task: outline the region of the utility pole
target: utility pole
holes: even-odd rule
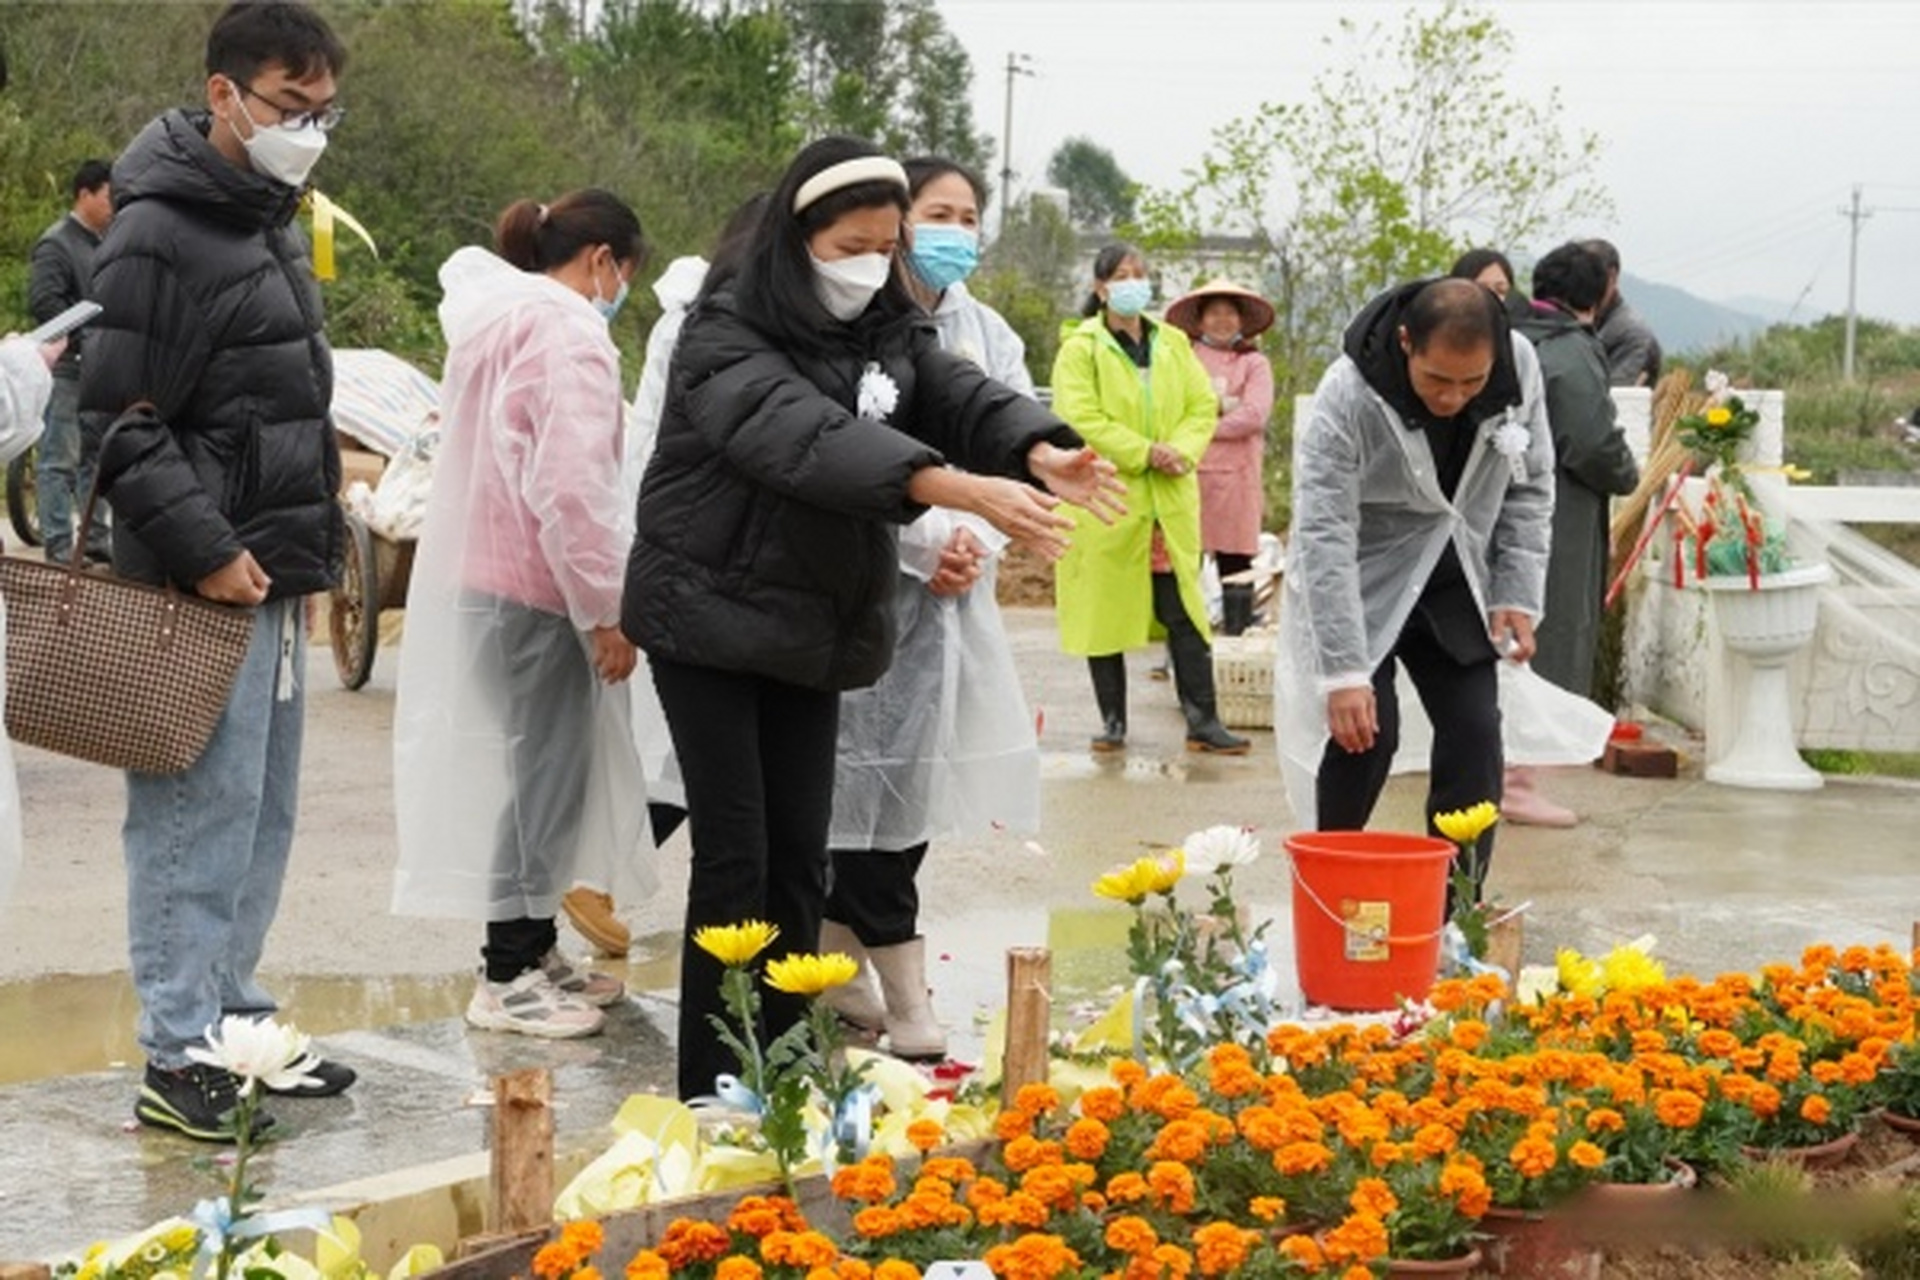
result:
[[[1872,210],[1862,209],[1862,187],[1856,183],[1852,189],[1850,206],[1839,211],[1850,221],[1850,236],[1847,302],[1843,359],[1843,380],[1850,384],[1854,379],[1857,317],[1857,271],[1859,242],[1862,222],[1872,215]]]
[[[1028,67],[1032,59],[1027,54],[1008,52],[1005,70],[1005,90],[1001,144],[1002,158],[999,197],[1000,216],[998,226],[1003,231],[1012,202],[1012,127],[1014,78],[1020,75],[1033,76],[1033,72]]]

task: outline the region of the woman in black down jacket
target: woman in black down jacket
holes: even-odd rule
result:
[[[1062,497],[1102,511],[1116,507],[1114,471],[1046,410],[941,349],[900,278],[908,184],[901,166],[862,141],[826,137],[797,155],[740,253],[712,269],[675,349],[657,448],[643,483],[623,606],[623,631],[646,651],[685,779],[693,855],[681,975],[679,1090],[684,1098],[712,1092],[717,1074],[735,1065],[708,1021],[721,1012],[719,963],[692,943],[697,928],[759,918],[780,929],[766,957],[814,950],[827,888],[827,843],[840,691],[872,684],[890,663],[897,530],[931,504],[976,512],[1017,540],[1057,557],[1071,522],[1054,509]],[[775,1036],[803,1012],[799,1000],[769,993],[766,1032]]]

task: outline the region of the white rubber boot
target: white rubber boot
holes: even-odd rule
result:
[[[1577,825],[1579,818],[1575,812],[1553,801],[1540,790],[1538,770],[1527,766],[1513,766],[1506,769],[1500,807],[1503,820],[1518,825],[1530,825],[1554,828],[1565,828]]]
[[[827,991],[825,998],[829,1006],[846,1022],[858,1030],[876,1038],[885,1030],[887,1012],[868,952],[850,928],[830,920],[823,920],[820,927],[819,950],[821,954],[839,952],[851,956],[860,967],[853,981]]]
[[[867,957],[880,978],[886,1009],[887,1049],[893,1056],[912,1061],[944,1060],[947,1052],[947,1035],[934,1013],[926,980],[924,938],[915,938],[909,942],[870,950]]]

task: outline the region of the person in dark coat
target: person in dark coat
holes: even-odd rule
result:
[[[684,778],[693,856],[681,974],[679,1088],[683,1098],[707,1094],[735,1064],[708,1021],[722,1012],[720,963],[693,943],[698,928],[761,918],[780,930],[766,957],[814,950],[828,886],[827,844],[840,692],[873,684],[893,658],[897,530],[933,505],[973,512],[1051,557],[1064,549],[1061,497],[1103,510],[1115,505],[1115,472],[1049,411],[943,349],[902,280],[908,186],[903,168],[862,141],[828,137],[807,146],[791,164],[744,245],[713,265],[676,346],[655,453],[643,481],[622,609],[622,629],[646,652]],[[803,1012],[801,1001],[769,993],[766,1032],[776,1034]]]
[[[1654,387],[1659,380],[1663,358],[1661,345],[1648,324],[1620,293],[1621,258],[1616,247],[1605,239],[1589,239],[1583,245],[1599,258],[1606,272],[1606,287],[1591,325],[1604,349],[1610,385]]]
[[[148,1060],[136,1118],[204,1141],[234,1141],[235,1077],[188,1057],[224,1015],[262,1016],[277,1008],[254,975],[283,884],[294,827],[304,702],[305,598],[337,582],[344,542],[339,504],[340,460],[329,418],[333,371],[307,245],[294,220],[307,177],[339,115],[332,105],[346,53],[322,18],[301,3],[234,3],[216,20],[207,42],[207,110],[170,110],[149,124],[121,154],[111,178],[117,215],[95,258],[94,297],[105,310],[89,331],[81,387],[82,425],[98,446],[102,483],[114,506],[113,566],[122,575],[256,610],[252,642],[204,756],[179,775],[129,774],[125,825],[132,979],[141,1004],[138,1038]],[[296,1093],[335,1094],[353,1081],[351,1069],[326,1061]]]
[[[1616,421],[1603,348],[1589,326],[1608,284],[1602,260],[1580,243],[1567,243],[1546,254],[1534,267],[1532,306],[1515,328],[1532,342],[1539,357],[1556,460],[1552,539],[1543,618],[1537,630],[1533,670],[1559,687],[1583,697],[1591,697],[1609,550],[1610,497],[1631,493],[1639,482],[1638,466]],[[1532,768],[1508,768],[1502,810],[1509,822],[1570,826],[1576,816],[1541,793]]]
[[[35,494],[41,539],[49,562],[68,561],[74,544],[74,524],[92,486],[93,460],[82,453],[78,414],[80,370],[85,331],[72,333],[60,361],[54,367],[55,386],[36,460]],[[79,164],[71,183],[72,204],[69,211],[43,233],[32,249],[29,277],[29,311],[38,325],[90,297],[94,254],[112,218],[110,167],[104,160],[90,159]],[[106,512],[98,509],[84,539],[84,551],[90,559],[105,561],[110,556]]]

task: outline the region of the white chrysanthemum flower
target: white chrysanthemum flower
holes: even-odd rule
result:
[[[1730,378],[1724,372],[1717,370],[1709,370],[1704,379],[1704,386],[1710,401],[1717,402],[1724,398],[1731,386]]]
[[[251,1093],[256,1081],[272,1089],[292,1089],[319,1083],[305,1073],[320,1061],[310,1050],[310,1038],[290,1025],[283,1026],[271,1018],[254,1019],[230,1014],[222,1019],[219,1029],[207,1028],[207,1048],[189,1047],[186,1052],[193,1061],[225,1069],[240,1078],[242,1094]]]
[[[858,384],[856,411],[860,417],[885,421],[897,407],[900,393],[897,384],[877,363],[868,363]]]
[[[1255,861],[1261,854],[1260,842],[1249,828],[1221,824],[1191,833],[1182,843],[1189,872],[1211,873],[1223,868],[1245,866]]]

